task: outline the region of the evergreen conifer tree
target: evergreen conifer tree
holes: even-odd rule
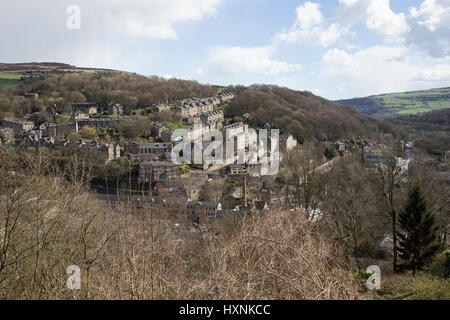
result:
[[[405,207],[401,212],[399,216],[399,226],[401,231],[398,233],[399,243],[399,256],[403,263],[399,266],[405,270],[412,270],[415,277],[418,270],[422,270],[430,263],[440,247],[439,232],[439,228],[436,221],[436,217],[429,209],[429,205],[420,183],[416,183],[414,187],[410,190],[408,199]]]

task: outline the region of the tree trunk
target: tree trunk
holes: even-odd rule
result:
[[[395,209],[392,213],[392,222],[393,242],[393,272],[395,275],[398,271],[398,262],[397,243],[396,223],[396,212]]]

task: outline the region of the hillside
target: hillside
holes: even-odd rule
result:
[[[450,150],[450,108],[446,109],[433,111],[427,113],[412,115],[404,115],[391,118],[389,122],[396,127],[401,128],[401,127],[408,131],[415,142],[416,147],[425,151],[430,155],[441,156],[443,151]]]
[[[5,63],[0,63],[0,72],[18,72],[18,73],[30,71],[37,72],[52,74],[60,73],[75,72],[84,72],[93,71],[91,72],[100,71],[113,71],[109,69],[93,68],[85,68],[73,66],[68,64],[53,62],[32,62],[30,63],[11,63],[13,64]]]
[[[429,112],[435,110],[440,110],[450,108],[450,88],[441,88],[422,91],[386,94],[367,97],[335,101],[338,103],[345,105],[350,105],[354,107],[360,112],[367,115],[378,117],[389,117],[395,115],[403,115],[423,113]]]
[[[26,64],[0,64],[0,77],[7,77],[11,79],[5,79],[1,88],[2,80],[0,80],[0,115],[18,115],[40,111],[48,111],[52,109],[59,113],[70,112],[73,103],[89,102],[108,103],[113,101],[123,105],[125,114],[130,114],[135,110],[159,103],[192,97],[206,97],[216,94],[217,88],[200,84],[194,81],[188,81],[176,79],[168,80],[156,77],[147,77],[127,72],[101,69],[79,68],[68,65],[55,63],[28,63]],[[35,92],[39,94],[39,99],[35,101],[22,99],[25,93]]]
[[[53,63],[31,63],[27,64],[0,64],[0,73],[21,75],[23,79],[16,79],[19,83],[12,89],[0,91],[0,116],[20,115],[40,111],[55,111],[60,114],[70,113],[73,103],[87,102],[108,103],[113,101],[122,104],[126,115],[142,113],[149,105],[193,97],[206,97],[216,94],[220,88],[201,84],[196,82],[174,79],[167,80],[156,77],[146,77],[131,73],[111,70],[78,68],[69,65]],[[391,132],[391,127],[386,123],[372,119],[359,113],[353,107],[344,107],[308,92],[301,92],[275,86],[266,85],[236,88],[241,93],[225,110],[226,117],[241,122],[244,114],[250,114],[249,121],[253,126],[263,128],[268,122],[282,131],[291,133],[301,142],[306,140],[333,141],[360,136],[369,137],[381,130]],[[39,94],[38,100],[23,99],[24,93],[35,92]]]
[[[239,96],[226,110],[226,115],[231,118],[236,117],[238,121],[245,113],[250,113],[250,122],[257,127],[263,127],[268,121],[283,132],[290,132],[300,141],[312,139],[319,141],[332,141],[359,136],[370,136],[380,130],[391,131],[390,127],[383,122],[372,119],[359,113],[353,107],[344,107],[308,92],[301,92],[275,86],[254,86],[249,89],[245,89]]]
[[[85,73],[106,72],[113,71],[106,69],[81,68],[61,63],[45,62],[39,63],[33,62],[35,63],[16,63],[14,64],[0,63],[0,88],[6,89],[15,88],[24,82],[25,79],[36,77],[69,73]]]
[[[450,108],[447,109],[437,110],[426,113],[415,115],[406,115],[397,117],[398,120],[407,121],[413,123],[421,123],[425,124],[438,125],[450,130]]]

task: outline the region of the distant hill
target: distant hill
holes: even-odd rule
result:
[[[444,126],[448,128],[446,129],[450,129],[450,108],[439,110],[438,110],[423,114],[422,113],[419,117],[420,121],[424,123],[429,123]]]
[[[260,85],[244,89],[238,97],[225,110],[227,117],[239,119],[248,113],[250,121],[254,126],[262,128],[267,122],[282,131],[291,133],[300,141],[306,140],[327,141],[332,141],[360,136],[368,137],[380,131],[392,131],[391,126],[383,121],[373,119],[361,114],[351,107],[344,107],[308,92],[296,91],[275,86]]]
[[[388,121],[398,124],[408,124],[416,126],[421,126],[429,130],[433,130],[437,126],[441,126],[444,131],[450,131],[450,108],[446,108],[448,109],[437,110],[426,113],[419,114],[401,115],[393,118]]]
[[[107,71],[112,71],[114,70],[99,68],[90,68],[76,67],[68,64],[53,62],[33,62],[31,63],[0,63],[0,72],[11,72],[24,73],[32,71],[33,72],[38,72],[52,74],[72,72],[84,72]]]
[[[367,115],[377,117],[390,117],[396,115],[403,115],[424,113],[436,110],[440,110],[450,108],[450,88],[441,88],[422,91],[377,95],[363,98],[359,98],[335,101],[340,104],[353,106],[360,112]]]
[[[108,72],[114,71],[109,69],[89,68],[81,68],[66,64],[51,62],[35,62],[31,63],[15,63],[11,64],[7,63],[0,63],[0,88],[9,89],[17,87],[24,82],[24,80],[29,78],[70,73],[85,73]]]
[[[411,115],[404,115],[398,116],[388,119],[391,124],[397,128],[403,128],[409,132],[411,137],[415,142],[415,147],[416,147],[425,151],[430,155],[439,157],[442,156],[442,152],[450,150],[450,108],[437,110],[426,113]]]

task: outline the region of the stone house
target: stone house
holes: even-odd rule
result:
[[[99,105],[95,103],[80,103],[76,104],[73,104],[72,106],[73,112],[80,112],[91,115],[96,114],[99,112]]]
[[[296,139],[290,134],[287,133],[280,136],[280,151],[284,152],[288,152],[292,150],[296,147],[298,143]]]
[[[140,210],[148,211],[154,209],[166,210],[172,214],[177,214],[182,215],[184,212],[186,204],[189,199],[181,197],[163,196],[152,196],[135,195],[131,196],[128,194],[96,194],[95,196],[98,200],[107,202],[112,208],[117,208],[123,205],[132,205],[135,209]]]
[[[228,133],[230,137],[238,135],[242,133],[247,133],[249,128],[248,125],[243,123],[244,122],[238,122],[240,123],[229,124],[231,125],[224,126],[222,130],[223,130],[224,137],[226,137],[226,133]]]
[[[169,130],[169,128],[159,122],[152,122],[150,125],[150,131],[151,137],[153,137],[161,139],[165,131]]]
[[[241,175],[249,173],[248,172],[248,168],[244,165],[238,164],[234,164],[227,167],[228,171],[227,169],[229,175]]]
[[[220,202],[214,203],[210,202],[206,202],[188,201],[186,204],[185,214],[191,219],[204,218],[214,218],[216,217],[218,212],[222,210],[222,206]]]
[[[214,97],[207,99],[207,102],[213,105],[213,106],[217,106],[220,105],[221,102],[219,98],[217,97]]]
[[[128,154],[129,158],[133,160],[138,160],[142,161],[147,160],[152,160],[156,158],[160,159],[165,158],[167,154],[169,154],[172,150],[172,144],[163,142],[164,143],[146,143],[130,142],[126,142],[124,150],[126,154]]]
[[[0,128],[0,138],[2,138],[3,142],[7,142],[13,140],[14,138],[14,133],[13,129],[9,128]]]
[[[196,117],[201,115],[201,110],[197,104],[191,104],[187,105],[184,105],[176,108],[175,111],[184,119],[189,118]]]
[[[123,106],[120,104],[109,104],[107,110],[108,114],[111,115],[123,115]]]
[[[58,123],[44,124],[39,127],[39,129],[42,135],[43,136],[55,138],[58,137],[63,137],[75,132],[77,131],[75,131],[76,125],[75,127],[75,122],[70,122],[66,123]]]
[[[85,126],[97,129],[98,130],[105,129],[109,129],[113,128],[113,125],[121,122],[125,119],[121,118],[90,118],[88,119],[83,119],[75,121],[75,132],[78,133]]]
[[[21,119],[13,118],[4,118],[2,122],[2,126],[5,128],[9,128],[13,130],[15,136],[16,135],[20,135],[27,131],[31,130],[35,127],[34,122]]]
[[[156,181],[160,181],[176,179],[180,177],[182,173],[180,166],[172,163],[173,162],[161,162],[143,161],[139,166],[139,183],[148,183]]]
[[[215,111],[202,114],[201,117],[201,121],[204,123],[224,122],[224,114],[222,110],[218,110],[220,111]]]
[[[114,160],[119,159],[121,155],[120,146],[112,144],[100,144],[96,142],[86,142],[82,143],[79,143],[79,147],[80,151],[85,152],[93,156],[98,156],[105,159],[106,164]]]
[[[151,107],[151,111],[154,112],[164,112],[171,111],[171,106],[168,104],[159,104],[157,105],[152,105]]]
[[[194,124],[193,123],[201,121],[201,117],[197,116],[194,116],[190,117],[184,118],[184,121],[190,124]]]
[[[229,101],[235,98],[235,95],[232,93],[222,93],[224,94],[220,94],[219,97],[221,101],[221,103],[224,103]]]
[[[203,100],[203,101],[199,103],[199,112],[203,113],[201,114],[212,112],[214,111],[214,106],[213,104],[208,102],[205,100]]]
[[[74,122],[75,121],[80,120],[84,120],[89,119],[90,115],[82,112],[82,111],[78,111],[72,114],[74,115],[72,117]]]
[[[37,100],[39,98],[39,94],[37,93],[25,93],[24,96],[25,98],[33,100]]]
[[[340,152],[344,152],[346,150],[346,146],[345,143],[338,141],[335,144],[335,146],[336,150]]]

